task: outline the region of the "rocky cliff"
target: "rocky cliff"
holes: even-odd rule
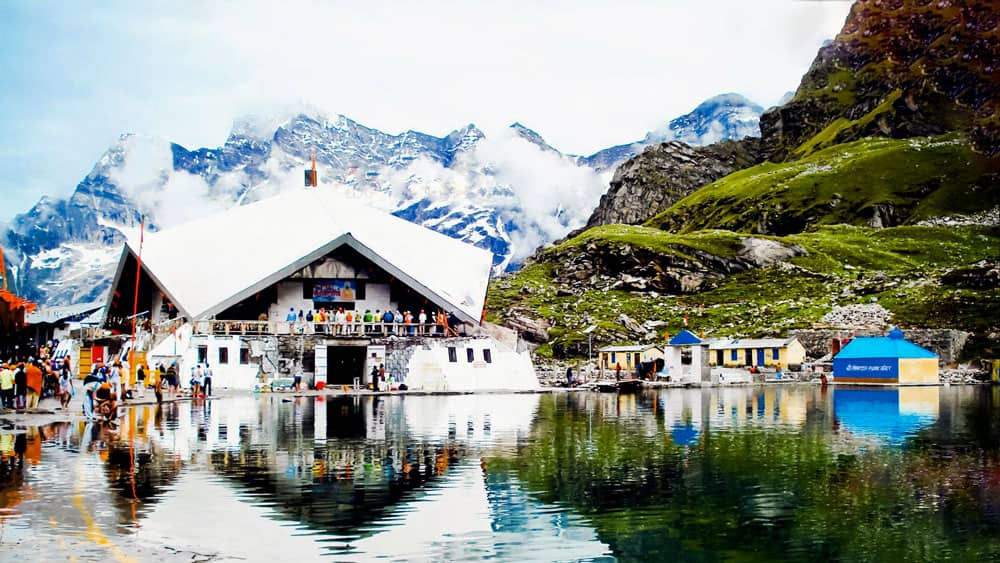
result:
[[[632,224],[640,223],[663,211],[701,187],[739,170],[760,162],[762,156],[759,139],[747,138],[739,141],[726,141],[702,147],[694,147],[678,141],[667,142],[649,147],[639,155],[628,160],[616,169],[609,188],[588,220],[587,227],[617,223]]]
[[[790,102],[766,112],[761,119],[761,131],[774,159],[798,158],[817,148],[873,136],[906,137],[937,135],[957,129],[969,131],[977,149],[991,156],[1000,150],[1000,3],[995,0],[859,0],[854,4],[840,34],[821,49]]]

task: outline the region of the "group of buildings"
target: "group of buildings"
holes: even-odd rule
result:
[[[683,329],[663,346],[653,344],[606,347],[599,349],[598,366],[604,372],[637,372],[648,366],[656,366],[654,371],[662,378],[678,382],[718,383],[724,381],[730,368],[783,371],[801,369],[807,360],[805,348],[796,337],[753,339],[703,339]],[[938,355],[906,340],[902,331],[895,327],[884,336],[854,338],[832,356],[832,374],[834,382],[860,384],[938,384]]]
[[[28,322],[36,327],[36,342],[67,336],[74,326],[87,345],[73,353],[81,373],[95,362],[128,355],[133,373],[137,364],[176,364],[182,375],[199,363],[211,366],[216,387],[252,389],[268,379],[301,371],[316,387],[379,385],[385,378],[413,389],[435,391],[530,390],[539,386],[528,350],[520,350],[516,337],[495,326],[486,332],[482,323],[493,254],[324,189],[296,190],[170,229],[129,239],[122,250],[107,301],[34,312]],[[598,368],[607,373],[653,372],[677,382],[721,383],[752,368],[797,371],[806,361],[806,350],[797,338],[703,339],[684,329],[664,345],[612,346],[599,349]],[[884,336],[852,339],[832,360],[834,381],[855,383],[937,383],[937,355],[906,341],[897,329]],[[432,323],[413,328],[372,323],[303,322],[301,311],[352,311],[355,318],[366,311],[427,312]],[[305,213],[323,220],[286,221]],[[323,318],[344,319],[342,313]],[[134,340],[123,336],[138,332]]]

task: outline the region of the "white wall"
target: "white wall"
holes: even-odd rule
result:
[[[470,340],[434,342],[429,349],[418,347],[409,360],[406,383],[409,388],[431,391],[523,390],[530,390],[540,388],[528,351],[520,354],[498,346],[492,338],[479,338]],[[448,346],[455,346],[458,362],[449,362]],[[490,349],[492,358],[491,364],[484,361],[483,349]],[[468,362],[466,348],[474,349],[474,362]]]

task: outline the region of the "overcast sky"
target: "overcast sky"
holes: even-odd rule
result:
[[[471,2],[285,1],[277,2],[57,2],[0,0],[0,222],[28,209],[43,194],[67,196],[119,134],[133,131],[174,141],[189,148],[222,145],[234,118],[248,114],[271,115],[301,106],[317,107],[392,133],[413,129],[440,136],[471,122],[488,133],[519,120],[563,152],[589,154],[608,146],[636,140],[668,119],[687,112],[704,99],[723,92],[738,92],[767,107],[796,86],[822,42],[838,33],[851,4],[843,1],[743,0],[716,2],[704,0]]]

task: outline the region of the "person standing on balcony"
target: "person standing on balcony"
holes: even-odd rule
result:
[[[426,327],[425,327],[427,320],[427,315],[423,309],[421,309],[418,316],[419,326],[419,331],[420,335],[424,335],[426,332]]]

